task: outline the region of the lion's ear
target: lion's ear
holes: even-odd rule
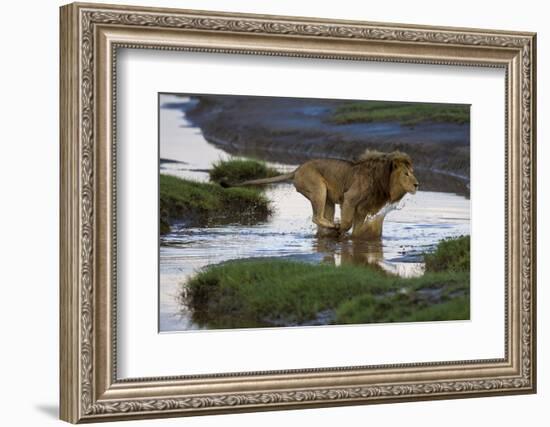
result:
[[[392,172],[398,168],[400,163],[401,162],[397,159],[392,159],[390,162],[390,171]]]

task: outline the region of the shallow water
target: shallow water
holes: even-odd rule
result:
[[[290,184],[280,184],[267,187],[266,195],[272,202],[275,211],[268,221],[248,226],[236,224],[213,227],[175,228],[167,235],[162,237],[160,249],[160,299],[159,303],[160,331],[178,331],[198,328],[186,310],[179,302],[178,295],[185,280],[207,265],[234,259],[258,257],[284,257],[309,262],[324,262],[340,265],[344,263],[367,264],[404,277],[421,276],[424,270],[421,254],[435,245],[442,238],[470,234],[470,203],[468,199],[449,193],[425,192],[419,191],[415,196],[407,195],[398,207],[386,216],[381,244],[330,239],[319,239],[315,237],[316,227],[311,220],[311,204]],[[209,180],[206,171],[214,161],[230,157],[226,152],[211,145],[204,139],[200,130],[185,120],[185,109],[189,104],[189,99],[164,94],[161,99],[160,124],[160,139],[161,173],[204,181]],[[280,170],[293,170],[296,166],[275,164]]]

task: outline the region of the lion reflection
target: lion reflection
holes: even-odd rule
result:
[[[342,265],[360,265],[373,267],[382,271],[383,269],[381,265],[384,260],[384,256],[383,247],[380,241],[348,240],[343,241],[327,238],[318,238],[315,245],[318,252],[323,254],[323,262],[337,266]]]
[[[330,238],[318,238],[315,245],[317,252],[323,254],[322,262],[336,266],[345,265],[354,265],[367,266],[372,269],[382,272],[404,277],[418,277],[423,275],[425,270],[425,266],[423,262],[389,262],[384,257],[384,249],[380,240],[373,241],[359,240],[338,240]]]

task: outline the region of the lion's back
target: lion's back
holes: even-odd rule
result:
[[[320,174],[326,180],[332,181],[334,180],[339,181],[343,180],[350,170],[352,164],[348,161],[336,159],[313,159],[302,164],[298,169],[304,171],[314,171]]]

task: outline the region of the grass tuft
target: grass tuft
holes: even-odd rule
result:
[[[425,254],[424,258],[426,265],[426,271],[432,272],[451,271],[461,272],[462,271],[470,271],[470,236],[460,236],[462,237],[447,239],[440,241],[436,249],[433,253]]]
[[[470,109],[468,105],[429,104],[373,101],[367,101],[363,102],[353,102],[345,104],[337,108],[330,119],[331,123],[338,124],[365,123],[376,122],[398,122],[403,125],[408,126],[413,126],[422,122],[441,122],[462,124],[469,123],[470,119]]]
[[[265,163],[253,160],[245,159],[233,159],[226,161],[218,161],[209,172],[210,180],[214,182],[235,184],[243,181],[271,177],[281,174],[277,170],[266,165]]]
[[[202,183],[160,174],[160,221],[161,233],[169,231],[170,224],[174,222],[182,222],[189,225],[214,225],[220,223],[230,223],[234,222],[249,223],[266,220],[271,213],[270,202],[261,192],[252,188],[229,188],[225,189],[216,184],[208,183]]]

